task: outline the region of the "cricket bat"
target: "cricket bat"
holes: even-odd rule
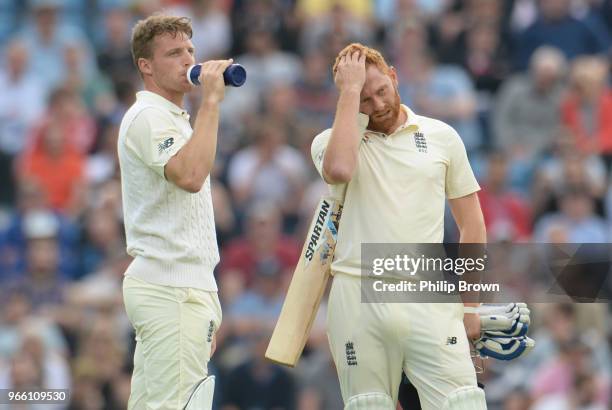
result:
[[[266,358],[279,364],[294,367],[301,356],[315,318],[330,275],[330,268],[336,243],[338,229],[343,207],[343,200],[335,196],[324,196],[320,201],[313,217],[301,254],[299,262],[296,267],[280,314],[265,354]]]

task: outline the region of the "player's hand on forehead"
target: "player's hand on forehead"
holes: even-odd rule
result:
[[[365,82],[365,69],[366,53],[361,51],[358,49],[348,49],[340,58],[336,69],[335,78],[335,82],[340,92],[351,90],[358,91],[360,92]]]

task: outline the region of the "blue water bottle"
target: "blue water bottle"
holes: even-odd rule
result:
[[[242,65],[238,64],[232,64],[227,67],[223,74],[224,82],[226,86],[240,87],[245,83],[246,79],[246,71]],[[200,85],[199,77],[201,72],[201,64],[197,64],[189,68],[187,72],[187,78],[190,84],[195,85]]]

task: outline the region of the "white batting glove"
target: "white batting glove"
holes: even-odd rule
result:
[[[523,336],[521,337],[514,337],[508,338],[496,337],[490,338],[484,337],[474,342],[475,348],[482,357],[491,357],[500,360],[509,361],[529,353],[535,345],[535,341],[527,336]]]
[[[476,310],[480,317],[481,324],[482,337],[518,337],[526,335],[530,324],[530,311],[525,303],[511,303],[504,305],[481,305]]]
[[[474,346],[481,356],[494,358],[500,360],[511,360],[527,354],[532,350],[535,345],[535,341],[526,336],[530,322],[530,311],[525,303],[511,303],[504,305],[482,305],[475,309],[480,316],[481,324],[481,338],[474,342]]]

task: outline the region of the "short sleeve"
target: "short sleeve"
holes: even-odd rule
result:
[[[450,199],[459,198],[470,194],[479,191],[480,187],[475,177],[469,162],[464,144],[455,130],[449,127],[449,135],[448,154],[449,162],[446,173],[446,180],[445,184],[446,196]]]
[[[326,149],[331,136],[331,129],[327,129],[316,136],[313,141],[311,145],[311,154],[314,165],[317,170],[323,179],[323,162]]]
[[[149,167],[162,177],[165,177],[164,168],[167,163],[182,147],[188,140],[179,131],[174,122],[170,113],[153,107],[143,109],[136,117],[132,123],[127,133],[126,140],[126,144],[136,155],[140,159]]]

